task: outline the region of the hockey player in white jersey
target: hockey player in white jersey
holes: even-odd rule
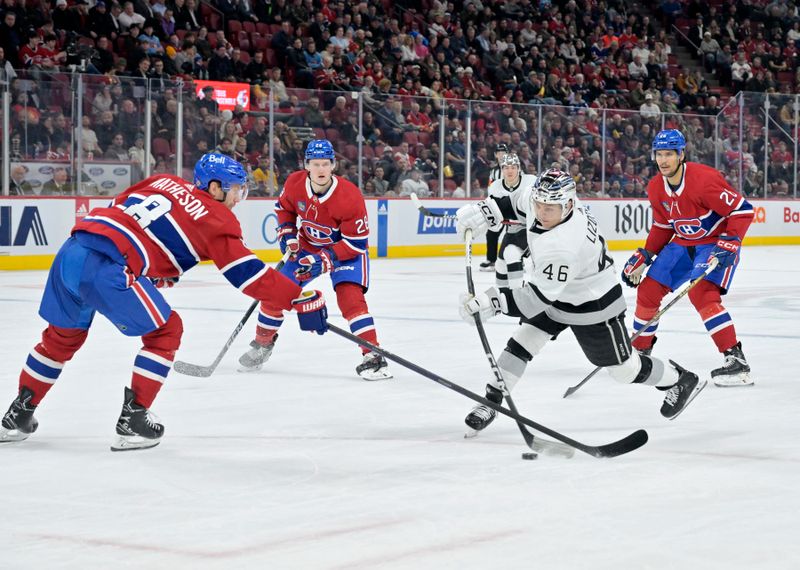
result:
[[[524,224],[507,226],[503,235],[495,265],[496,285],[500,290],[518,288],[522,286],[523,278],[523,258],[527,247],[527,238]],[[496,200],[508,197],[520,191],[521,188],[531,187],[537,176],[522,173],[520,159],[516,153],[506,153],[499,161],[501,177],[490,184],[488,188],[488,195]]]
[[[508,391],[512,389],[522,376],[528,363],[546,344],[570,327],[586,356],[593,365],[605,367],[614,379],[622,383],[644,384],[667,390],[660,413],[668,419],[676,418],[705,386],[695,374],[675,364],[671,366],[658,359],[632,350],[624,319],[626,306],[613,264],[595,219],[577,200],[574,180],[567,173],[551,168],[537,178],[533,184],[503,198],[492,198],[460,208],[457,213],[457,230],[462,239],[469,228],[477,237],[491,227],[498,227],[503,220],[519,220],[527,223],[527,239],[532,258],[532,269],[522,287],[504,291],[494,287],[474,297],[463,294],[459,309],[465,321],[474,322],[476,312],[484,320],[501,313],[520,318],[522,322],[510,339],[497,361]],[[492,409],[480,404],[470,412],[465,421],[470,428],[480,431],[493,421],[497,413]],[[500,404],[503,398],[501,387],[493,380],[486,387],[486,398]]]

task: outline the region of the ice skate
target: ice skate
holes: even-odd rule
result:
[[[23,388],[16,399],[12,403],[2,420],[0,430],[0,443],[15,442],[22,441],[28,438],[31,434],[35,432],[38,426],[38,421],[33,416],[36,406],[30,403],[34,393],[27,388]]]
[[[495,263],[487,260],[479,264],[479,270],[483,272],[494,272],[495,270]]]
[[[495,410],[483,404],[479,404],[465,417],[465,422],[469,429],[464,436],[467,438],[474,437],[493,422],[496,416]],[[491,385],[487,385],[485,398],[499,405],[502,403],[503,395],[501,391]]]
[[[364,355],[362,363],[356,367],[357,374],[362,378],[369,381],[389,379],[394,377],[388,369],[388,363],[384,357],[374,352],[369,352]]]
[[[667,419],[672,420],[682,413],[685,409],[704,388],[707,384],[706,380],[700,381],[697,375],[687,370],[671,360],[669,361],[679,373],[679,378],[677,383],[668,390],[661,408],[661,414]]]
[[[743,353],[740,342],[739,342],[724,353],[725,358],[723,366],[711,371],[711,377],[715,385],[721,387],[750,386],[754,385],[754,381],[750,378],[750,368]]]
[[[255,340],[251,341],[250,346],[251,348],[239,358],[239,366],[238,370],[241,372],[254,372],[260,370],[264,364],[268,361],[271,355],[278,337],[276,333],[272,340],[269,344],[262,344]]]
[[[134,401],[135,395],[131,389],[126,387],[124,401],[121,414],[116,425],[117,438],[111,446],[111,451],[124,451],[149,448],[158,445],[164,433],[164,427],[158,418],[147,409]]]

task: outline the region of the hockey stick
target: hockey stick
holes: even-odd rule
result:
[[[231,334],[220,352],[216,358],[210,365],[206,366],[188,363],[183,361],[175,361],[172,369],[179,373],[186,375],[205,378],[211,376],[248,320],[259,304],[260,300],[254,300]],[[275,270],[279,271],[283,266],[291,253],[287,250],[280,262],[275,266]]]
[[[640,429],[617,441],[599,446],[586,445],[505,408],[491,401],[420,366],[392,353],[328,322],[328,327],[330,331],[358,345],[397,363],[474,401],[485,405],[504,415],[533,429],[541,432],[578,450],[598,458],[615,457],[632,451],[644,445],[649,440],[646,430]]]
[[[446,214],[433,211],[424,206],[415,193],[411,193],[410,196],[411,201],[423,216],[456,220],[457,216],[450,214]],[[524,225],[523,222],[516,220],[504,220],[500,223],[504,225]]]
[[[704,272],[677,295],[664,307],[660,310],[636,333],[630,339],[631,342],[637,338],[648,328],[659,319],[694,287],[714,270],[718,263],[718,259],[714,258],[708,263],[708,266]],[[582,387],[587,382],[600,371],[604,367],[596,367],[593,371],[577,384],[567,389],[562,398],[566,398]]]
[[[475,312],[473,316],[483,349],[493,374],[504,396],[510,410],[516,414],[520,414],[507,388],[503,377],[492,351],[482,322],[479,314]],[[542,438],[535,438],[525,427],[521,422],[516,423],[528,447],[534,451],[563,456],[568,458],[574,456],[574,449],[557,442],[548,441]],[[466,230],[465,235],[465,266],[468,291],[470,295],[475,296],[475,288],[472,273],[472,230]]]

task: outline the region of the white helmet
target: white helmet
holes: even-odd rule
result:
[[[505,154],[501,160],[500,159],[499,165],[501,168],[505,166],[514,166],[514,165],[519,167],[521,165],[520,160],[517,154],[512,152],[508,152],[510,153]]]
[[[537,177],[533,185],[531,196],[531,200],[545,204],[560,204],[562,207],[562,220],[566,218],[571,211],[576,195],[576,185],[573,178],[567,173],[559,169],[552,168],[545,171]]]

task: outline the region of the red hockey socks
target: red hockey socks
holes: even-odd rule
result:
[[[65,363],[69,361],[86,340],[88,331],[84,329],[70,329],[49,325],[43,332],[41,342],[30,352],[21,372],[19,380],[19,389],[28,388],[34,395],[30,402],[34,405],[38,405],[55,382],[59,376]]]
[[[706,328],[721,354],[737,344],[736,331],[730,315],[722,305],[720,291],[717,285],[709,281],[704,280],[693,288],[689,293],[690,300],[700,315]]]
[[[639,337],[632,342],[632,346],[638,350],[645,350],[651,348],[654,342],[656,331],[658,327],[658,322],[654,323],[643,330],[647,322],[658,312],[661,301],[665,295],[669,292],[669,288],[650,278],[645,278],[638,287],[637,294],[637,303],[633,323],[634,334],[642,331]]]
[[[374,345],[378,345],[377,335],[373,319],[369,313],[362,287],[354,283],[341,283],[336,287],[337,303],[345,319],[348,321],[351,333],[361,338]],[[362,347],[362,353],[366,354],[369,350]]]
[[[183,328],[181,318],[174,310],[163,326],[152,332],[142,336],[143,347],[137,355],[134,362],[131,387],[135,395],[135,402],[145,407],[149,408],[160,390],[172,366],[175,354],[180,345]]]

